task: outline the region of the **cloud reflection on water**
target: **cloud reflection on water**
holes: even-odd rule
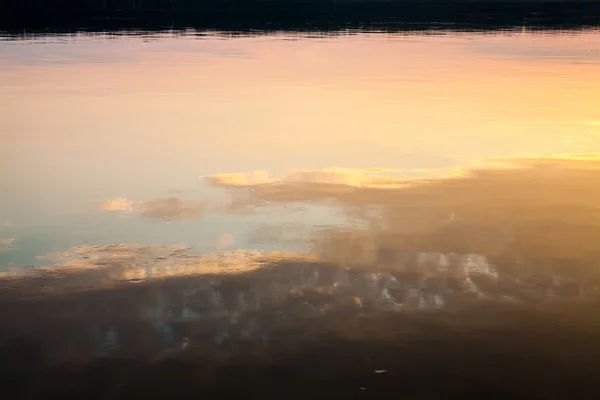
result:
[[[540,268],[559,269],[571,274],[597,274],[593,266],[600,257],[600,252],[595,239],[600,233],[600,161],[594,154],[537,158],[493,159],[460,175],[447,178],[419,179],[393,179],[392,185],[378,185],[381,181],[368,175],[337,174],[333,179],[330,171],[293,174],[296,179],[289,179],[290,175],[264,183],[244,183],[240,178],[234,182],[211,180],[211,184],[227,187],[235,186],[239,189],[231,192],[234,202],[247,207],[302,201],[313,202],[332,200],[352,218],[359,218],[363,227],[356,230],[354,234],[364,237],[362,246],[380,250],[388,249],[418,251],[440,251],[446,253],[482,253],[507,265],[531,262]],[[338,254],[352,250],[358,244],[345,243],[328,252]],[[375,249],[365,263],[376,262]]]
[[[308,253],[289,253],[289,257],[305,258],[346,268],[380,271],[427,271],[437,273],[444,260],[456,259],[461,266],[470,257],[483,257],[495,272],[514,280],[532,279],[541,282],[576,281],[585,283],[585,290],[593,291],[600,282],[600,273],[596,267],[600,254],[596,240],[600,233],[600,159],[594,155],[574,155],[561,157],[496,159],[446,178],[408,179],[383,175],[398,172],[381,168],[357,169],[295,170],[280,179],[268,178],[267,173],[218,175],[207,178],[211,185],[230,189],[233,203],[251,210],[262,205],[326,201],[353,222],[344,226],[271,226],[263,224],[247,239],[252,243],[306,243]],[[182,259],[177,252],[154,258],[154,250],[160,248],[132,244],[97,247],[81,247],[62,256],[81,256],[62,265],[80,270],[109,266],[123,276],[143,278],[196,274],[211,270],[196,267],[207,260],[205,255],[186,255]],[[204,203],[184,203],[175,198],[136,203],[122,198],[101,204],[105,210],[133,212],[150,218],[169,219],[197,218],[205,208]],[[252,264],[269,253],[257,253],[248,258],[248,253],[243,251],[236,255],[244,263]],[[219,240],[221,250],[231,245],[233,236],[224,236]],[[55,266],[41,271],[60,271]],[[153,268],[164,272],[148,273]],[[165,261],[168,265],[167,270],[161,266]]]
[[[56,262],[44,268],[27,268],[4,274],[0,280],[5,301],[40,297],[53,303],[60,321],[94,319],[88,333],[71,332],[91,354],[99,348],[104,352],[150,351],[150,344],[161,349],[185,349],[249,341],[266,347],[277,330],[291,323],[312,323],[342,316],[347,324],[350,316],[460,309],[473,304],[551,305],[553,301],[595,299],[600,293],[599,248],[600,227],[600,160],[591,154],[563,157],[499,159],[448,178],[413,180],[409,185],[371,186],[374,170],[337,173],[313,171],[290,174],[287,178],[240,184],[244,179],[212,180],[231,190],[231,181],[238,184],[230,193],[250,209],[268,203],[311,202],[325,199],[355,222],[344,226],[259,226],[250,240],[265,242],[303,240],[310,245],[305,253],[239,250],[224,251],[234,240],[233,236],[222,236],[219,251],[200,255],[181,245],[152,246],[137,244],[82,246],[48,257]],[[44,324],[44,317],[34,307],[26,312],[37,316],[28,322],[12,312],[6,317],[15,329],[30,329],[32,324]],[[106,204],[108,209],[128,209],[126,200]],[[81,304],[60,301],[76,294],[83,299]],[[145,341],[133,340],[133,325],[142,333]],[[98,344],[98,337],[111,336],[111,346]],[[95,312],[101,302],[107,309],[101,313]],[[73,346],[57,340],[55,346]]]
[[[129,212],[137,214],[150,219],[169,220],[198,219],[203,215],[205,208],[203,203],[195,202],[185,202],[176,197],[170,197],[141,202],[136,202],[123,198],[118,198],[101,202],[100,201],[99,206],[103,211],[120,212]]]

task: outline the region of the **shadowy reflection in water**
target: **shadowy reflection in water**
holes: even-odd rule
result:
[[[180,395],[253,393],[282,393],[290,397],[322,394],[380,396],[405,394],[414,398],[443,398],[447,396],[543,398],[588,397],[599,388],[600,324],[597,312],[600,281],[597,266],[598,256],[600,163],[592,155],[568,158],[502,160],[502,167],[476,169],[458,177],[420,181],[344,180],[328,172],[325,180],[296,178],[286,182],[275,180],[247,184],[241,179],[211,178],[212,183],[249,191],[241,196],[246,205],[260,206],[265,200],[278,202],[331,200],[362,221],[361,228],[315,231],[313,252],[305,254],[239,251],[196,255],[182,247],[128,245],[86,246],[62,254],[63,264],[40,269],[16,270],[2,277],[1,333],[4,375],[16,377],[10,388],[34,396],[54,390],[99,391],[105,396]],[[162,387],[152,380],[161,378],[169,383]],[[27,382],[35,382],[36,389],[27,388]]]

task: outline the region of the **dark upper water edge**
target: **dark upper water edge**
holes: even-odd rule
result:
[[[390,32],[433,30],[477,30],[490,31],[526,27],[534,29],[573,29],[593,27],[600,25],[600,2],[583,0],[565,1],[513,1],[509,0],[489,1],[463,0],[439,1],[434,0],[418,1],[397,1],[283,0],[218,0],[189,1],[179,0],[89,0],[85,1],[53,0],[4,1],[0,7],[0,32],[5,36],[19,37],[27,33],[39,34],[66,33],[76,31],[96,32],[137,30],[148,31],[163,31],[192,29],[237,32],[302,31],[336,32],[351,29]]]

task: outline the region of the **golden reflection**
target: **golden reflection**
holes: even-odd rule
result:
[[[131,211],[133,208],[133,202],[124,198],[118,198],[116,199],[104,201],[99,204],[100,208],[105,211]]]
[[[250,173],[239,173],[217,174],[204,177],[209,183],[215,186],[232,187],[246,187],[256,185],[262,185],[276,183],[299,183],[303,182],[361,187],[397,187],[406,184],[407,180],[381,175],[373,175],[374,172],[386,173],[402,172],[402,170],[379,168],[356,169],[342,168],[328,168],[330,169],[312,170],[292,170],[286,173],[280,180],[274,179],[269,179],[267,171],[257,171]],[[427,173],[426,169],[412,169],[411,172],[416,172]]]
[[[400,253],[436,252],[446,254],[483,254],[503,272],[520,275],[551,274],[556,273],[593,281],[600,279],[600,271],[596,266],[600,259],[600,249],[597,243],[600,229],[600,158],[592,153],[539,158],[497,159],[465,171],[462,175],[433,179],[401,180],[412,183],[389,187],[356,186],[356,182],[370,181],[371,177],[331,180],[329,173],[320,174],[311,172],[308,179],[289,180],[285,178],[232,191],[235,203],[248,207],[272,203],[335,200],[350,218],[359,219],[361,228],[330,228],[315,232],[313,247],[322,259],[353,265],[377,266],[384,263],[385,257],[398,258]]]
[[[125,284],[162,280],[167,278],[200,276],[202,277],[235,275],[248,272],[284,260],[288,262],[306,262],[316,260],[309,255],[280,252],[267,252],[252,250],[221,250],[209,253],[196,254],[183,245],[110,244],[112,245],[81,246],[59,253],[40,256],[41,260],[55,260],[54,264],[36,268],[18,267],[0,275],[0,289],[5,289],[4,295],[29,296],[47,294],[53,295],[84,290],[110,289]],[[221,240],[225,248],[233,238],[226,234]]]
[[[104,201],[98,204],[99,208],[104,211],[117,212],[128,212],[138,214],[144,217],[155,219],[167,220],[194,219],[201,217],[205,209],[205,204],[198,202],[185,202],[178,198],[174,197],[151,200],[144,202],[134,202],[124,198],[120,198]]]
[[[262,165],[271,170],[283,171],[298,165],[313,169],[329,165],[387,165],[400,168],[447,168],[485,157],[566,151],[600,151],[597,100],[600,96],[598,59],[589,49],[597,39],[597,32],[537,35],[512,33],[504,35],[461,33],[429,37],[355,36],[287,41],[275,34],[260,40],[251,37],[230,39],[181,37],[174,41],[160,40],[140,46],[134,38],[117,39],[99,47],[86,58],[68,46],[60,46],[65,61],[51,68],[36,56],[40,43],[33,43],[13,58],[0,61],[0,103],[12,111],[1,115],[9,140],[4,144],[11,153],[20,154],[13,167],[21,178],[44,187],[64,187],[73,180],[92,179],[105,185],[104,177],[119,174],[126,183],[140,179],[156,184],[156,176],[173,176],[193,166],[194,173],[203,174]],[[563,57],[566,48],[578,52],[582,63]],[[105,154],[115,154],[102,174],[93,173],[105,162]],[[90,38],[76,37],[75,41],[85,46]],[[157,54],[164,54],[170,62],[157,62]],[[283,156],[271,157],[273,148]],[[265,179],[259,172],[253,180]],[[27,165],[39,165],[35,172]],[[160,153],[161,163],[153,162]],[[95,148],[92,155],[84,149]]]

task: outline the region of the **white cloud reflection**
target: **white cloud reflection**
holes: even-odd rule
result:
[[[99,204],[100,210],[112,212],[120,212],[137,214],[151,219],[170,220],[196,219],[201,217],[205,210],[205,204],[198,202],[187,202],[175,197],[170,197],[141,202],[136,202],[123,198],[118,198],[101,202]]]
[[[4,252],[8,250],[14,246],[14,243],[19,239],[12,237],[10,238],[0,238],[0,252]]]

